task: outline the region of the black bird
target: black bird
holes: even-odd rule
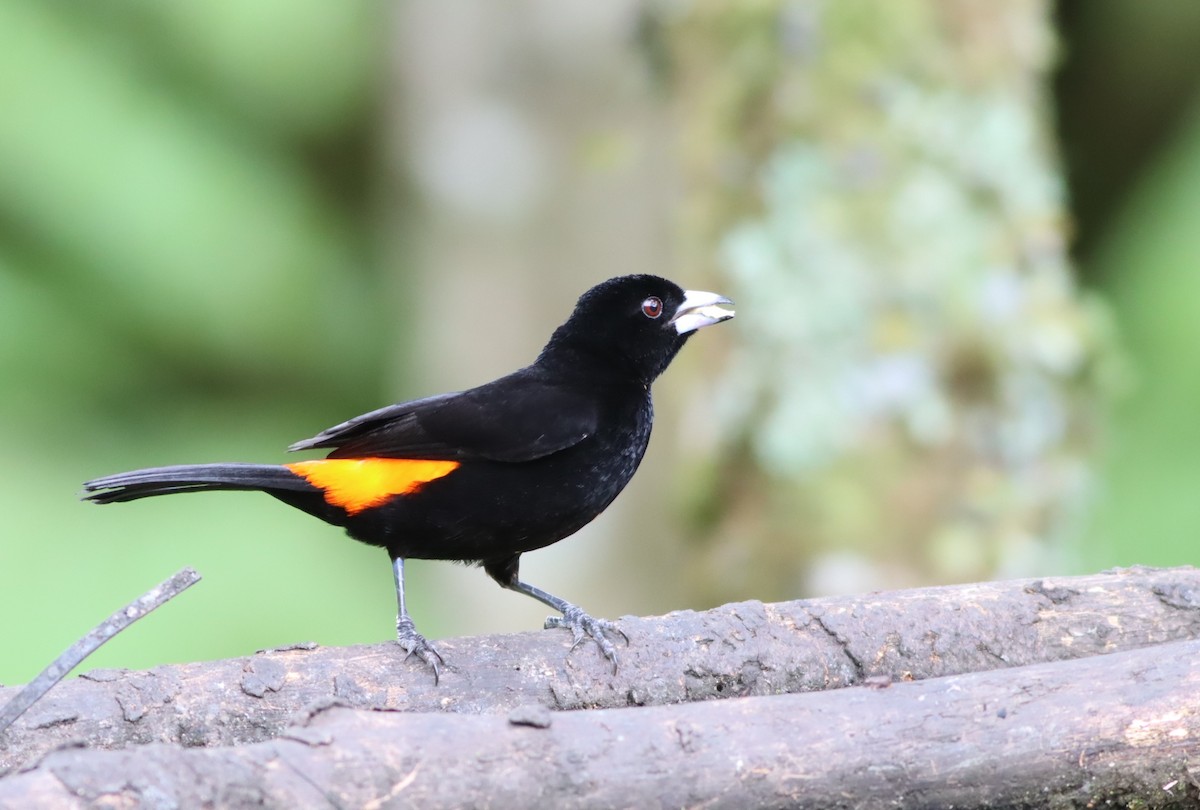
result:
[[[734,317],[727,298],[710,292],[686,291],[665,279],[646,274],[609,279],[586,292],[531,365],[479,387],[392,405],[364,414],[290,446],[290,450],[332,448],[327,458],[280,465],[221,463],[148,468],[87,481],[88,501],[112,503],[165,494],[211,490],[259,490],[341,528],[356,540],[386,549],[392,561],[398,604],[397,633],[401,647],[424,660],[438,677],[441,655],[416,629],[404,603],[404,562],[406,558],[453,560],[479,564],[500,586],[531,596],[563,614],[548,619],[545,626],[571,629],[575,645],[590,636],[616,667],[616,652],[609,635],[621,632],[610,622],[589,616],[577,606],[519,579],[519,555],[568,537],[600,514],[628,483],[646,451],[653,420],[650,386],[696,330]]]

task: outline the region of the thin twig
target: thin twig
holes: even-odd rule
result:
[[[133,602],[113,614],[66,650],[0,709],[0,733],[6,729],[48,691],[86,658],[122,630],[176,596],[201,579],[200,575],[193,569],[189,567],[181,570]]]

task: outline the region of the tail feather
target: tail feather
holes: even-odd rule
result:
[[[89,494],[84,499],[97,503],[111,503],[129,501],[146,497],[183,492],[218,490],[250,490],[314,492],[315,488],[307,481],[283,466],[240,463],[181,465],[145,469],[111,475],[86,482],[83,487]]]

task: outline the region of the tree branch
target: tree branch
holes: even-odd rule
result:
[[[167,602],[200,580],[200,576],[193,568],[184,568],[128,605],[114,613],[63,652],[32,681],[0,706],[0,734],[73,669],[105,643],[133,623]]]
[[[832,809],[873,806],[986,807],[1193,804],[1200,795],[1188,763],[1200,760],[1200,665],[1200,641],[1186,641],[1104,656],[867,688],[655,707],[559,713],[533,709],[509,715],[420,714],[336,709],[322,711],[277,739],[236,748],[192,749],[155,743],[132,751],[64,750],[53,752],[31,770],[0,781],[0,806],[66,806],[75,801],[131,806],[149,801],[176,806],[383,806],[458,807],[476,805],[483,796],[493,806],[781,806]]]
[[[589,644],[569,653],[565,634],[547,631],[440,641],[449,666],[436,688],[430,674],[390,643],[360,647],[273,651],[247,658],[159,667],[146,672],[96,671],[64,684],[0,737],[0,771],[26,766],[55,747],[79,744],[102,749],[163,741],[191,746],[235,745],[272,739],[311,713],[332,704],[422,712],[501,713],[529,703],[565,709],[672,704],[713,698],[806,692],[856,685],[871,679],[918,679],[1090,656],[1200,636],[1200,570],[1132,569],[1092,576],[977,584],[775,604],[739,603],[699,613],[684,611],[657,618],[624,618],[620,624],[631,639],[616,676]]]

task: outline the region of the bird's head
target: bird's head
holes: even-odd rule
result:
[[[557,329],[543,353],[566,349],[608,358],[615,367],[628,368],[643,382],[649,383],[662,373],[689,337],[699,329],[734,317],[734,310],[721,308],[732,303],[728,298],[711,292],[685,290],[666,279],[650,275],[632,275],[609,279],[582,294],[569,320]]]

